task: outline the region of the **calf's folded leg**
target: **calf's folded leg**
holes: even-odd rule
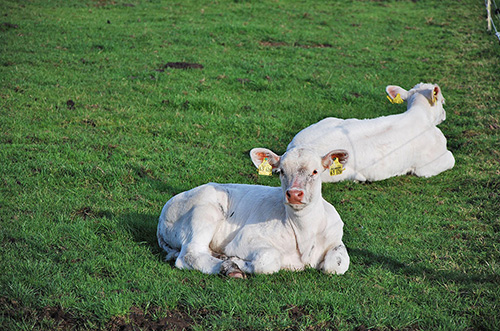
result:
[[[340,274],[344,274],[348,269],[350,263],[350,259],[345,246],[342,242],[341,244],[329,250],[326,254],[323,263],[322,268],[325,272],[329,273]]]
[[[422,177],[430,177],[438,174],[446,170],[453,168],[454,164],[455,164],[455,160],[451,152],[447,150],[437,155],[432,155],[427,162],[415,169],[415,175]]]
[[[180,237],[183,238],[180,251],[175,264],[179,269],[194,269],[209,274],[215,274],[219,273],[223,260],[213,256],[213,252],[210,248],[210,244],[214,236],[218,223],[224,218],[218,206],[211,204],[204,204],[195,207],[190,211],[188,217],[184,218],[187,220],[186,226],[182,228]]]

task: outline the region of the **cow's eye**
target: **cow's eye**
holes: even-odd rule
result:
[[[317,170],[313,170],[312,174],[315,175],[319,174],[318,173],[318,171]]]

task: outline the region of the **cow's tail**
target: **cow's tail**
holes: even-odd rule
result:
[[[165,258],[165,261],[168,261],[173,260],[177,258],[179,254],[179,250],[173,248],[169,246],[167,242],[160,236],[159,235],[158,240],[159,246],[164,250],[165,250],[167,254]]]

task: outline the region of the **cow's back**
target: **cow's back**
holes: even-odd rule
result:
[[[335,118],[327,118],[306,128],[298,133],[289,145],[288,149],[299,146],[315,149],[319,155],[323,155],[333,148],[346,149],[349,153],[349,159],[345,166],[345,170],[341,175],[331,176],[326,172],[322,174],[322,181],[333,182],[345,180],[378,180],[405,173],[411,170],[414,162],[414,150],[423,136],[429,134],[429,130],[436,130],[434,126],[413,125],[419,120],[411,117],[404,113],[370,119],[350,119],[342,120]]]
[[[238,231],[247,223],[254,223],[263,222],[272,215],[279,215],[283,218],[284,208],[281,199],[281,188],[256,185],[208,183],[181,193],[171,198],[164,206],[160,216],[157,235],[170,247],[174,249],[180,249],[182,245],[192,240],[193,227],[203,226],[203,220],[217,224],[210,246],[214,251],[222,252],[225,245],[232,240]]]

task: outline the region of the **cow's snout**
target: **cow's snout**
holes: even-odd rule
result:
[[[304,196],[304,192],[301,190],[295,189],[291,189],[286,191],[286,195],[288,203],[293,204],[302,204],[302,200]]]

